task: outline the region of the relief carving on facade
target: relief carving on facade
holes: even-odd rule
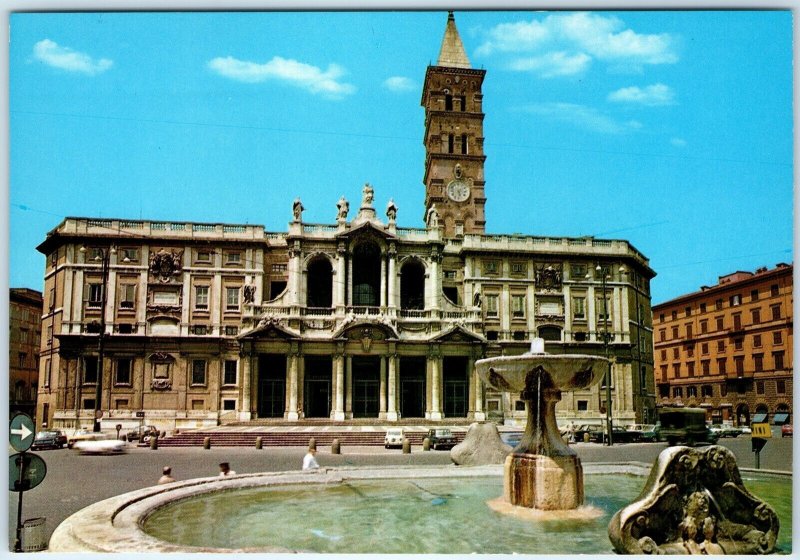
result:
[[[537,265],[535,268],[535,278],[534,280],[537,290],[552,291],[560,291],[562,288],[562,265],[555,263],[557,264],[547,264]]]
[[[256,286],[251,284],[243,285],[243,297],[244,303],[249,304],[253,303],[255,298]]]
[[[181,273],[182,267],[182,262],[183,251],[173,250],[168,251],[162,248],[157,252],[151,255],[150,259],[149,268],[150,273],[159,281],[163,283],[168,282]]]
[[[151,383],[151,390],[171,390],[171,381],[166,378],[154,378]]]

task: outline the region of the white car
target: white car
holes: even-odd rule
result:
[[[127,450],[127,443],[108,434],[97,433],[96,437],[75,442],[73,445],[73,449],[77,450],[79,454],[114,454],[125,453]]]
[[[404,437],[404,432],[402,428],[388,428],[385,435],[384,442],[385,448],[394,447],[394,446],[401,447],[403,443]]]

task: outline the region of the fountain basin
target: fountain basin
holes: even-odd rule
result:
[[[485,384],[498,391],[521,392],[528,388],[532,372],[542,369],[546,372],[552,385],[559,390],[575,390],[589,387],[599,382],[607,370],[609,361],[605,357],[576,354],[524,354],[517,356],[505,356],[481,359],[475,362],[475,369]]]
[[[614,512],[634,499],[642,489],[650,464],[586,464],[587,506],[602,509],[602,518],[582,519],[580,509],[567,512],[562,520],[555,511],[539,521],[494,513],[486,503],[502,494],[501,466],[479,467],[438,467],[346,468],[328,469],[315,473],[292,472],[239,475],[227,479],[204,478],[147,488],[105,500],[74,514],[57,528],[50,542],[50,552],[276,552],[299,551],[326,553],[513,553],[538,554],[612,553],[606,527]],[[748,487],[775,507],[787,532],[782,531],[779,545],[784,552],[791,550],[791,477],[750,481],[750,473],[746,473]],[[148,533],[154,526],[163,534]]]

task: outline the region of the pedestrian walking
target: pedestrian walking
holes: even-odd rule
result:
[[[219,475],[220,477],[224,477],[231,476],[236,474],[236,472],[230,469],[230,466],[228,462],[223,462],[219,464],[220,471]]]
[[[316,452],[316,448],[310,448],[307,453],[304,457],[302,466],[302,470],[307,470],[316,469],[320,468],[320,466],[315,458]]]

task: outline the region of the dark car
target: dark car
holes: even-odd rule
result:
[[[786,423],[788,424],[783,424],[781,427],[781,437],[793,437],[793,426],[794,425]]]
[[[426,437],[428,438],[431,446],[434,450],[441,448],[446,449],[450,449],[455,446],[456,440],[449,428],[436,428],[429,430]]]
[[[144,426],[139,426],[128,432],[126,436],[127,441],[131,442],[135,440],[142,442],[147,438],[153,435],[158,433],[158,429],[154,426],[150,425],[142,425]]]
[[[33,450],[50,448],[59,449],[67,445],[67,436],[62,430],[45,430],[37,433],[31,448]]]
[[[612,443],[630,443],[638,441],[641,435],[640,431],[627,430],[618,426],[612,426]],[[590,442],[606,443],[606,432],[605,428],[598,425],[596,430],[590,432]]]

